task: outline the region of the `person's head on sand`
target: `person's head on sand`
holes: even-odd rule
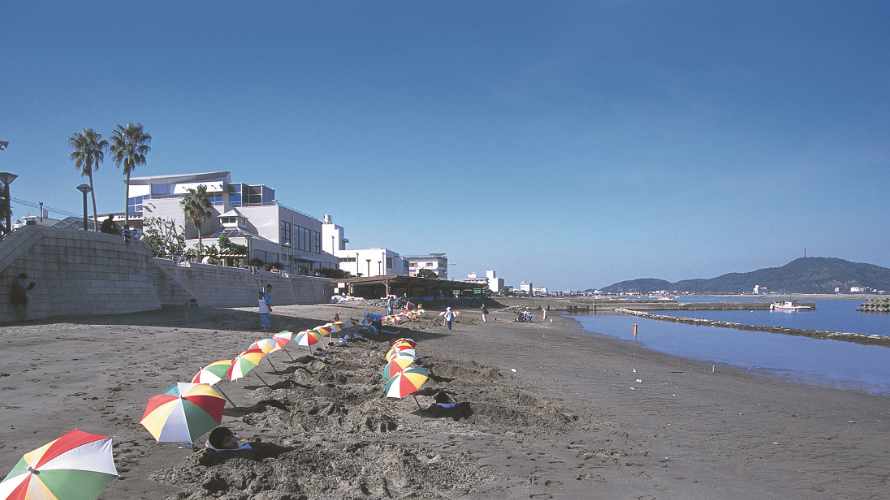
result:
[[[240,444],[236,436],[229,428],[220,426],[215,428],[209,435],[208,441],[213,448],[220,449],[239,449]]]

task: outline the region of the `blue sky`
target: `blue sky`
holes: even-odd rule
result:
[[[108,135],[116,123],[139,120],[154,137],[153,149],[142,175],[227,169],[237,181],[274,185],[282,202],[313,214],[333,213],[355,246],[387,246],[403,253],[447,251],[457,275],[494,268],[513,285],[524,279],[553,288],[587,288],[635,277],[692,278],[781,264],[804,253],[890,265],[887,191],[890,181],[890,9],[887,2],[752,1],[747,2],[606,0],[579,2],[155,2],[126,13],[119,2],[5,2],[0,23],[0,134],[12,144],[0,157],[0,169],[19,173],[13,195],[75,212],[79,210],[78,176],[68,158],[67,136],[88,126]],[[123,203],[121,173],[107,160],[96,177],[99,211],[120,210]]]

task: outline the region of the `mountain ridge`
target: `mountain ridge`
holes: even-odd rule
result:
[[[836,287],[848,292],[851,286],[861,286],[881,290],[890,290],[890,269],[872,264],[853,262],[834,257],[801,257],[793,260],[782,266],[763,268],[744,273],[734,272],[711,278],[686,279],[675,282],[654,278],[642,278],[617,282],[600,290],[609,293],[632,292],[649,292],[659,290],[679,291],[700,293],[709,292],[721,293],[750,292],[756,284],[775,292],[798,293],[833,293]]]

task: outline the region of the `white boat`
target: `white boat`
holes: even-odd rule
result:
[[[770,311],[791,311],[810,310],[815,308],[810,305],[803,305],[795,304],[791,301],[786,301],[782,302],[778,302],[770,304]]]

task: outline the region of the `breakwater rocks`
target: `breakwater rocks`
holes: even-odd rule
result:
[[[868,300],[857,308],[858,311],[865,312],[869,312],[890,313],[890,297],[882,297],[880,298],[873,298]]]
[[[863,344],[878,345],[890,347],[890,337],[847,332],[841,332],[822,330],[810,330],[782,327],[759,325],[752,325],[734,322],[663,315],[625,308],[615,309],[615,312],[649,319],[689,324],[701,326],[707,326],[729,328],[746,331],[759,331],[807,337],[821,339],[839,340]]]

